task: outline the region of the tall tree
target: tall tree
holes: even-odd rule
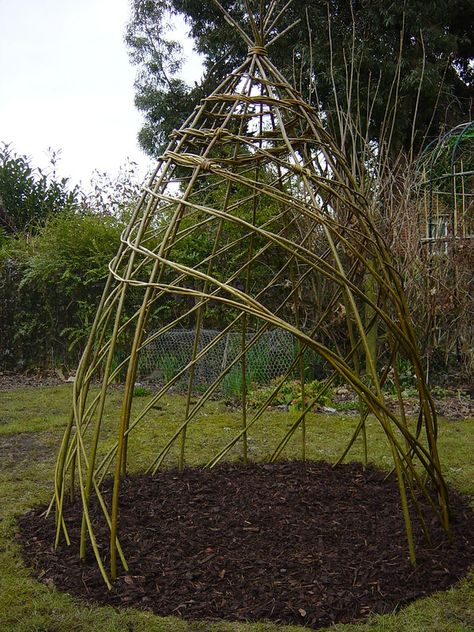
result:
[[[271,48],[272,60],[318,108],[324,111],[328,124],[336,124],[338,107],[356,118],[360,129],[371,139],[379,140],[381,132],[391,136],[394,148],[420,147],[425,139],[436,136],[440,129],[471,118],[474,94],[474,38],[474,3],[470,0],[414,0],[397,3],[381,3],[375,0],[295,0],[281,15],[274,31],[281,32],[299,18],[301,24],[282,37]],[[239,35],[232,30],[210,0],[133,0],[133,10],[126,37],[132,61],[140,68],[136,84],[136,105],[145,114],[145,123],[139,135],[140,144],[151,155],[158,155],[172,129],[179,125],[203,95],[208,93],[246,56],[246,49]],[[169,23],[174,15],[182,15],[189,26],[196,50],[203,56],[204,76],[191,87],[178,77],[183,58],[182,47],[170,36]],[[245,26],[245,4],[236,0],[221,0],[225,8]]]

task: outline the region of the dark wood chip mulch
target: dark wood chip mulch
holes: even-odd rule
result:
[[[333,468],[328,463],[290,462],[271,465],[221,465],[211,470],[162,471],[156,477],[134,476],[124,479],[121,494],[121,540],[131,571],[120,576],[110,593],[101,578],[90,550],[85,564],[78,560],[79,504],[66,507],[73,546],[54,549],[54,518],[44,518],[40,507],[18,520],[25,559],[43,582],[95,602],[149,609],[160,615],[174,615],[190,619],[269,620],[318,628],[336,622],[350,622],[365,618],[370,612],[387,613],[411,601],[450,586],[467,573],[474,562],[473,512],[458,494],[451,492],[453,542],[447,539],[429,510],[425,512],[434,543],[428,547],[415,523],[418,562],[416,569],[410,564],[396,481],[372,466],[364,471],[358,463]],[[95,502],[92,511],[102,549],[107,558],[107,531]]]

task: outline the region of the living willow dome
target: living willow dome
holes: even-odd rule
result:
[[[277,459],[289,441],[301,441],[301,458],[305,458],[307,414],[335,381],[344,382],[359,395],[361,412],[358,427],[348,446],[341,446],[342,458],[359,435],[366,441],[365,424],[368,413],[375,417],[383,428],[397,476],[412,562],[415,555],[407,497],[426,496],[444,527],[448,529],[447,500],[436,445],[436,417],[426,386],[400,279],[384,242],[371,219],[367,202],[345,159],[318,116],[272,64],[268,52],[278,3],[272,1],[266,11],[248,13],[249,33],[226,14],[227,19],[248,44],[248,57],[197,108],[170,140],[121,240],[74,383],[73,410],[58,458],[55,483],[57,538],[68,537],[63,511],[70,489],[79,488],[83,511],[80,557],[91,544],[106,583],[117,576],[118,559],[127,568],[120,546],[119,509],[121,480],[126,473],[135,429],[152,422],[156,445],[152,461],[141,466],[153,474],[163,463],[185,467],[188,432],[199,432],[199,425],[192,422],[231,372],[240,371],[241,427],[232,437],[228,431],[207,465],[211,467],[236,449],[245,463],[249,457],[249,436],[255,424],[265,424],[265,414],[287,379],[296,375],[301,382],[303,408],[289,430],[282,414],[282,435],[275,440],[270,461]],[[150,400],[133,398],[140,356],[153,341],[185,325],[195,331],[186,365],[157,388]],[[295,342],[294,359],[263,403],[252,410],[247,404],[250,355],[261,337],[272,328],[288,332]],[[391,413],[384,400],[383,387],[389,376],[398,385],[398,361],[400,356],[416,375],[421,408],[416,429],[408,426],[404,413]],[[229,331],[239,332],[240,352],[200,394],[194,387],[195,367]],[[187,395],[173,435],[161,437],[152,410],[183,376],[187,379]],[[98,497],[110,534],[110,570],[105,566],[88,510],[93,495]],[[114,445],[104,444],[105,413],[113,386],[123,375],[124,383]],[[324,379],[317,393],[308,399],[305,395],[307,353],[318,358]],[[209,342],[202,343],[201,333],[218,313],[222,330]],[[103,479],[113,474],[112,498],[107,500],[101,491]],[[130,316],[129,306],[139,300],[141,306]],[[384,367],[375,355],[377,338]],[[172,314],[164,323],[160,314]],[[99,380],[100,390],[91,388]]]

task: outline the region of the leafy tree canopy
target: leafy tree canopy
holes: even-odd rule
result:
[[[295,0],[280,16],[275,32],[282,32],[299,17],[300,25],[281,37],[271,48],[272,60],[325,114],[329,125],[335,123],[336,102],[356,120],[360,130],[371,139],[379,139],[382,131],[388,136],[387,125],[394,130],[392,141],[395,148],[409,148],[413,138],[416,149],[428,138],[437,136],[440,130],[471,118],[474,93],[473,71],[474,45],[474,3],[470,0],[443,0],[382,3],[375,0]],[[139,68],[136,86],[136,105],[145,115],[145,123],[139,135],[140,145],[151,155],[157,156],[172,129],[178,126],[200,99],[214,89],[227,73],[243,60],[247,52],[243,40],[226,22],[211,0],[134,0],[132,17],[127,29],[126,40],[132,60]],[[191,87],[178,77],[183,55],[181,45],[170,37],[170,18],[179,14],[186,20],[197,51],[204,57],[204,76]],[[242,25],[246,24],[244,3],[236,0],[221,0],[223,5]],[[397,104],[395,120],[393,116],[395,100]]]
[[[9,234],[24,231],[32,232],[44,223],[49,216],[55,215],[61,211],[74,208],[77,202],[78,191],[77,187],[70,191],[67,178],[58,179],[54,172],[54,168],[56,157],[53,152],[51,162],[51,173],[46,173],[32,166],[28,157],[16,154],[7,143],[0,147],[0,233]]]

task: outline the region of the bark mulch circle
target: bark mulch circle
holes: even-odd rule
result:
[[[84,564],[78,561],[79,504],[68,506],[66,514],[73,545],[53,550],[54,520],[43,516],[44,508],[37,508],[19,520],[20,536],[26,560],[42,581],[94,602],[146,608],[160,615],[175,615],[189,619],[268,620],[317,628],[336,622],[353,622],[364,618],[370,613],[387,613],[411,601],[450,586],[467,573],[474,560],[473,513],[461,496],[451,491],[453,542],[447,541],[433,516],[425,510],[434,544],[427,546],[415,520],[418,563],[416,569],[410,564],[396,481],[372,466],[365,470],[353,463],[332,468],[328,463],[289,462],[270,465],[254,464],[245,467],[227,463],[210,470],[195,468],[182,472],[164,471],[155,476],[131,476],[123,481],[121,496],[121,542],[131,570],[119,578],[110,593],[102,581],[91,552]],[[107,529],[94,503],[92,511],[105,555],[107,551]]]

